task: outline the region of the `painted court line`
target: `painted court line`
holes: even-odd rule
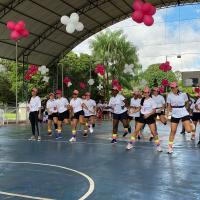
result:
[[[0,161],[0,164],[24,164],[33,165],[46,166],[58,168],[66,170],[71,171],[80,175],[84,177],[88,180],[89,184],[89,187],[87,192],[82,196],[77,200],[84,200],[90,196],[93,192],[95,187],[95,184],[92,178],[82,172],[69,168],[62,166],[50,164],[42,163],[26,162],[22,162],[6,161]],[[20,197],[32,199],[43,200],[53,200],[48,198],[35,197],[24,195],[17,194],[4,192],[0,191],[0,194],[4,194],[6,195]]]

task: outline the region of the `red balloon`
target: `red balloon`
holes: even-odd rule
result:
[[[20,31],[20,34],[24,37],[28,37],[30,34],[28,30],[24,29]]]
[[[154,15],[156,13],[156,9],[152,4],[151,7],[147,14],[150,15]]]
[[[16,31],[12,31],[10,35],[10,38],[15,41],[19,40],[20,38],[20,34]]]
[[[151,26],[154,22],[154,20],[152,16],[150,15],[144,15],[143,21],[146,26]]]
[[[140,11],[141,10],[144,3],[140,0],[135,0],[132,6],[135,11]]]
[[[138,23],[142,23],[143,22],[143,18],[144,16],[142,12],[143,11],[135,11],[134,13],[133,11],[132,18],[133,20]]]
[[[148,14],[151,9],[152,5],[151,4],[147,2],[146,4],[145,2],[142,6],[142,11],[144,14]]]
[[[25,22],[24,21],[20,21],[16,24],[15,29],[15,30],[19,32],[23,30],[24,30],[25,26]]]
[[[10,30],[15,30],[15,28],[16,24],[12,21],[8,21],[7,24],[7,28]]]

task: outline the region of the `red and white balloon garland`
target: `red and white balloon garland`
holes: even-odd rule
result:
[[[141,0],[135,0],[132,6],[134,10],[134,13],[133,11],[131,18],[132,16],[133,21],[137,22],[138,23],[143,23],[147,26],[149,26],[153,25],[154,21],[153,16],[156,12],[156,8],[150,3],[148,2],[144,2]]]

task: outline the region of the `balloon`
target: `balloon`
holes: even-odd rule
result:
[[[16,25],[13,21],[8,21],[7,24],[7,28],[10,30],[14,30]]]
[[[84,29],[84,25],[80,22],[79,21],[76,27],[77,32],[78,31],[82,31]]]
[[[146,26],[151,26],[154,22],[154,20],[152,16],[150,15],[144,15],[144,17],[143,21]]]
[[[154,15],[156,12],[156,8],[155,7],[151,5],[151,7],[147,14],[150,15]]]
[[[12,31],[10,35],[10,38],[15,41],[16,41],[20,38],[20,34],[16,31]]]
[[[78,23],[79,21],[79,15],[76,13],[72,13],[70,16],[70,22],[74,23]]]
[[[24,29],[20,31],[20,34],[24,37],[28,37],[30,34],[28,30]]]
[[[169,83],[167,79],[163,79],[162,81],[162,85],[166,87],[167,85],[168,87]]]
[[[135,11],[134,13],[133,11],[132,18],[133,20],[138,23],[142,23],[143,22],[143,18],[144,16],[142,12],[143,11]]]
[[[148,14],[148,13],[151,9],[152,5],[151,4],[147,2],[148,3],[144,3],[142,6],[142,10],[143,14]]]
[[[24,30],[25,26],[25,22],[24,21],[20,21],[16,24],[15,29],[16,31],[21,32],[19,31]]]
[[[71,23],[69,23],[66,27],[66,31],[71,34],[75,31],[75,26]]]
[[[132,6],[135,11],[140,11],[142,9],[142,5],[145,4],[140,0],[135,0]]]
[[[67,25],[69,22],[70,18],[67,16],[62,16],[60,21],[61,21],[62,24]]]

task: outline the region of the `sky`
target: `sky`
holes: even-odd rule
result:
[[[194,4],[192,5],[174,7],[163,9],[158,10],[154,16],[154,23],[152,26],[148,27],[142,24],[138,24],[130,18],[122,21],[111,26],[106,29],[113,31],[122,29],[128,40],[137,48],[137,52],[139,59],[139,61],[142,65],[144,70],[150,65],[152,64],[165,62],[167,56],[167,59],[170,63],[174,71],[200,71],[200,4]],[[91,54],[91,49],[89,48],[90,42],[96,36],[92,36],[86,40],[73,49],[74,52],[79,53],[86,53]],[[177,55],[181,55],[181,58],[177,58]]]

